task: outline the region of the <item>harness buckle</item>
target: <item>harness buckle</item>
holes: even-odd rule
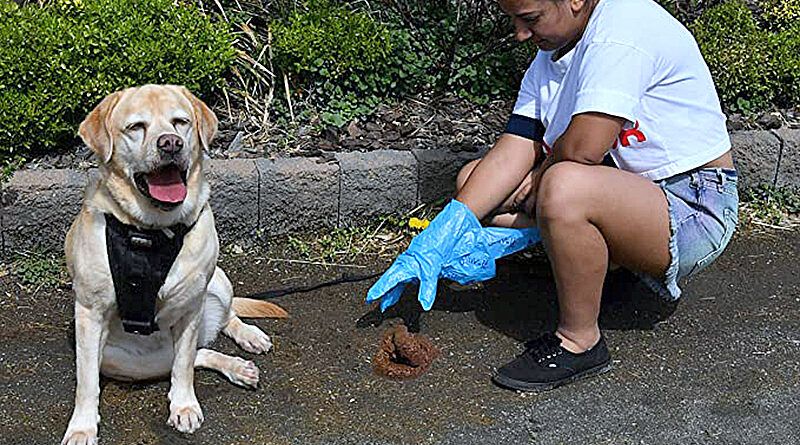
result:
[[[149,335],[154,332],[159,330],[158,325],[154,322],[144,322],[133,320],[129,320],[123,319],[122,321],[123,327],[125,332],[130,333],[141,335]]]
[[[130,236],[130,241],[133,247],[144,249],[148,249],[152,247],[153,243],[151,239],[141,236],[135,235]]]

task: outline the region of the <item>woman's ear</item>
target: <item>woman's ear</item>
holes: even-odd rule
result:
[[[201,144],[203,149],[207,150],[216,135],[218,126],[218,120],[215,114],[204,102],[199,99],[185,87],[180,87],[181,91],[191,102],[193,109],[195,128],[200,138]]]
[[[113,151],[113,138],[109,123],[109,118],[112,111],[119,101],[122,91],[117,91],[105,97],[87,116],[79,126],[78,134],[82,139],[103,163],[107,163],[111,158]]]
[[[583,9],[588,7],[593,0],[569,0],[571,9],[574,15],[579,15]]]

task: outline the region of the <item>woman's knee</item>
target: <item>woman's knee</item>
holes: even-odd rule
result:
[[[459,172],[456,179],[456,194],[460,191],[473,171],[480,161],[482,159],[476,159],[466,164]]]
[[[542,176],[536,195],[536,217],[541,220],[573,218],[585,213],[584,205],[586,201],[581,193],[587,189],[582,184],[589,179],[587,174],[590,167],[575,162],[565,161],[549,167]]]

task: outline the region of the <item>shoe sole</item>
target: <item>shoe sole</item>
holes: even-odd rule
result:
[[[529,392],[550,390],[566,384],[571,383],[584,378],[600,375],[609,371],[614,367],[610,361],[588,369],[569,377],[558,381],[543,383],[534,383],[517,380],[500,374],[493,375],[492,380],[500,386],[511,389]]]

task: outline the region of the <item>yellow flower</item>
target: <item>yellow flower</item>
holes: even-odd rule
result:
[[[427,219],[422,219],[414,217],[413,217],[409,220],[408,224],[410,228],[420,230],[427,228],[430,223],[431,222]]]

